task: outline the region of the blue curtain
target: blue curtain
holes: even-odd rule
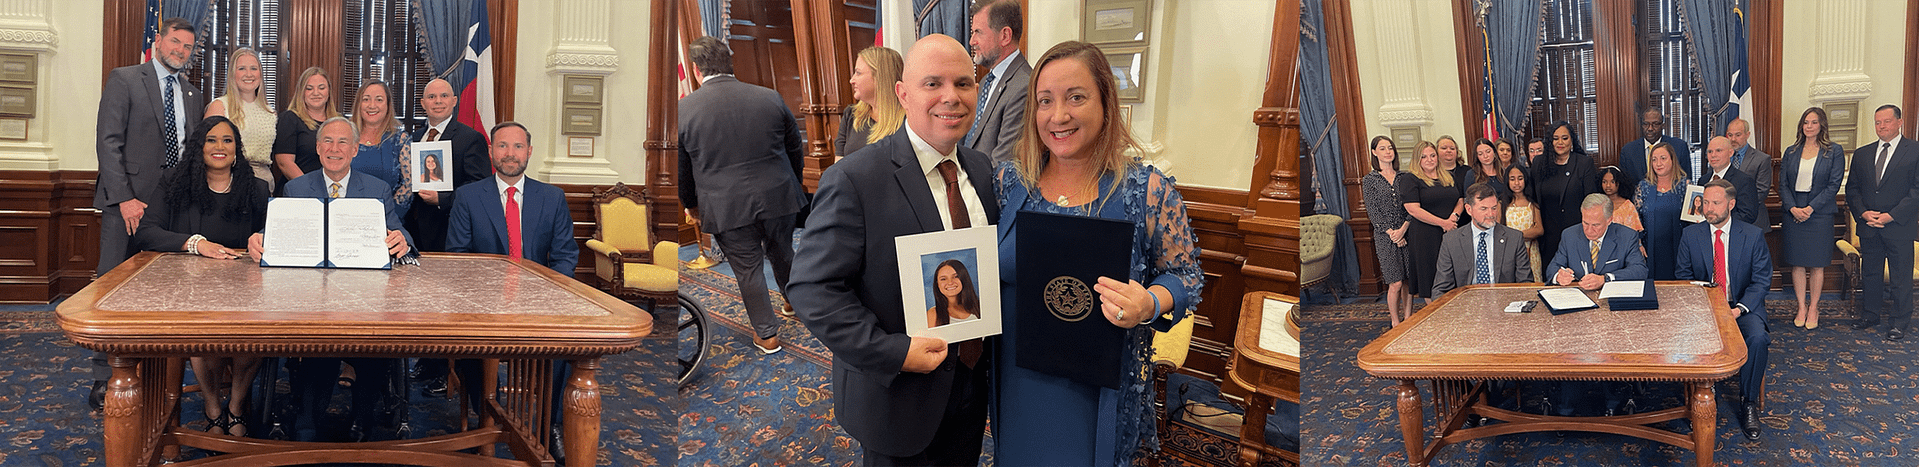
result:
[[[1484,23],[1490,63],[1488,80],[1493,94],[1492,102],[1502,136],[1512,138],[1519,137],[1529,111],[1539,60],[1539,49],[1543,41],[1546,2],[1542,1],[1509,1],[1489,2],[1482,7],[1485,11]]]
[[[472,0],[413,0],[411,4],[415,18],[420,23],[419,33],[434,75],[456,84],[466,82],[470,77],[452,76],[458,73],[458,65],[467,46],[468,28],[472,19],[468,6]]]
[[[211,18],[208,14],[211,8],[211,0],[177,0],[175,1],[163,1],[161,5],[162,18],[182,18],[195,27],[201,42],[208,42],[212,39],[205,33],[211,30]]]
[[[969,40],[970,16],[968,12],[968,0],[913,0],[913,5],[919,28],[916,37],[923,37],[933,34],[944,34],[954,38],[963,45]]]
[[[1311,209],[1317,214],[1336,214],[1347,220],[1351,218],[1351,209],[1343,182],[1343,157],[1338,143],[1341,139],[1336,125],[1337,119],[1327,46],[1324,34],[1324,15],[1322,0],[1302,1],[1301,34],[1298,67],[1301,96],[1300,113],[1301,121],[1302,157],[1308,158],[1313,168],[1312,186],[1316,203]],[[1347,233],[1337,245],[1333,276],[1340,279],[1334,287],[1343,294],[1356,289],[1360,273],[1351,235]]]
[[[1715,116],[1723,115],[1731,93],[1730,79],[1737,63],[1741,61],[1734,55],[1746,53],[1737,41],[1741,39],[1736,27],[1743,23],[1737,20],[1735,9],[1745,11],[1747,2],[1739,0],[1684,0],[1679,7],[1686,31],[1694,49],[1707,111]],[[1714,134],[1719,133],[1723,128],[1712,128]],[[1722,120],[1715,118],[1708,121],[1718,122]]]
[[[724,31],[724,20],[723,15],[725,7],[725,0],[698,0],[703,32],[708,36],[725,40]],[[686,42],[690,42],[692,38],[686,38]]]

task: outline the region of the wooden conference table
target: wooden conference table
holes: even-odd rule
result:
[[[1276,400],[1285,400],[1296,404],[1300,403],[1300,328],[1297,320],[1298,298],[1267,291],[1257,291],[1246,294],[1243,298],[1228,375],[1234,383],[1248,390],[1246,414],[1243,418],[1239,441],[1239,466],[1260,465],[1263,455],[1271,455],[1283,465],[1299,465],[1297,452],[1283,451],[1265,444],[1265,421],[1272,411]]]
[[[1695,450],[1698,466],[1712,466],[1717,417],[1712,383],[1735,375],[1746,360],[1745,346],[1722,291],[1676,281],[1657,283],[1660,310],[1610,311],[1602,301],[1600,309],[1555,316],[1541,306],[1530,313],[1504,313],[1508,302],[1535,299],[1539,284],[1474,285],[1449,292],[1410,319],[1365,346],[1357,355],[1357,365],[1375,377],[1398,380],[1398,410],[1410,465],[1424,467],[1441,447],[1477,438],[1536,431],[1591,431],[1633,436]],[[1608,417],[1563,417],[1529,414],[1486,406],[1487,380],[1562,380],[1663,381],[1687,383],[1685,406],[1646,413]],[[1426,445],[1421,394],[1414,382],[1431,379],[1438,426],[1430,447]],[[1687,418],[1692,422],[1691,437],[1646,425]],[[1468,414],[1507,422],[1460,430]]]
[[[145,252],[107,273],[57,307],[58,321],[67,337],[81,346],[109,354],[112,368],[105,409],[106,466],[117,467],[158,464],[164,452],[187,446],[225,453],[176,465],[275,465],[364,462],[443,466],[506,465],[552,465],[544,435],[554,391],[565,391],[562,432],[568,459],[596,459],[602,406],[595,375],[600,357],[636,349],[651,330],[652,320],[636,307],[545,268],[495,255],[427,254],[418,266],[397,266],[391,270],[263,268],[251,262]],[[183,357],[252,356],[397,357],[451,357],[487,359],[481,423],[476,429],[429,438],[353,444],[287,442],[215,435],[178,425]],[[553,360],[572,362],[564,388],[552,388]],[[456,451],[475,448],[487,454],[503,442],[516,459],[485,457]],[[493,375],[507,372],[507,381],[495,387]]]

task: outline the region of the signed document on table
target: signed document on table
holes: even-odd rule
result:
[[[261,266],[391,269],[392,263],[385,241],[387,234],[384,205],[377,199],[353,198],[318,199],[310,198],[275,198],[269,201]]]
[[[1586,296],[1585,292],[1576,287],[1546,288],[1539,291],[1538,295],[1543,303],[1547,305],[1554,315],[1596,308],[1597,304],[1590,298]]]

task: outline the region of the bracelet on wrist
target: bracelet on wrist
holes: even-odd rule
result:
[[[200,234],[194,234],[187,240],[186,251],[196,255],[200,254],[198,244],[206,238]]]

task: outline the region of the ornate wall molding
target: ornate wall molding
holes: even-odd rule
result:
[[[1379,109],[1381,125],[1389,128],[1422,126],[1431,125],[1433,121],[1434,113],[1429,106],[1422,103],[1414,106],[1383,106]]]
[[[566,74],[597,74],[601,75],[610,74],[617,71],[620,61],[618,55],[613,53],[585,53],[565,52],[557,50],[547,55],[547,66],[550,72]]]
[[[1417,37],[1422,23],[1415,19],[1413,12],[1418,5],[1411,0],[1393,0],[1374,3],[1373,29],[1380,64],[1419,64],[1423,56],[1418,41],[1408,41],[1407,37]],[[1391,108],[1419,108],[1425,110],[1420,124],[1431,124],[1432,113],[1423,96],[1425,89],[1420,73],[1406,73],[1399,76],[1381,76],[1380,85],[1383,101],[1382,110],[1390,110],[1382,115],[1382,123],[1393,119]],[[1388,66],[1381,70],[1391,70]]]
[[[1857,101],[1871,96],[1873,89],[1872,79],[1868,75],[1854,73],[1846,75],[1823,75],[1813,80],[1809,90],[1809,100],[1816,103],[1835,101]]]
[[[52,51],[58,44],[58,37],[52,30],[37,29],[0,28],[0,47],[47,51]]]

